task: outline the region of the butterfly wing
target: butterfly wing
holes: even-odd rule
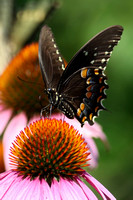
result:
[[[46,86],[46,88],[56,88],[62,74],[64,69],[65,69],[64,63],[54,39],[54,37],[50,28],[46,25],[41,29],[41,31],[39,39],[39,61],[42,74],[42,76]]]
[[[102,99],[106,98],[105,90],[109,86],[105,83],[106,77],[104,74],[105,67],[109,59],[114,46],[117,45],[118,41],[120,40],[123,29],[121,26],[113,26],[106,29],[97,35],[84,45],[77,53],[73,58],[68,65],[66,69],[63,73],[58,85],[58,92],[62,95],[64,100],[72,107],[76,117],[80,122],[83,126],[85,120],[87,120],[92,126],[94,117],[98,115],[99,110],[104,108],[101,102]]]
[[[105,91],[108,87],[108,86],[105,81],[107,78],[103,73],[103,69],[98,69],[94,67],[85,67],[73,73],[64,83],[65,87],[62,92],[61,94],[63,98],[63,101],[65,101],[70,105],[74,112],[75,116],[81,124],[82,126],[86,120],[88,121],[90,125],[93,125],[93,118],[97,116],[98,116],[98,111],[102,109],[105,109],[102,104],[101,100],[105,99],[106,97]],[[66,107],[66,113],[62,112],[68,117],[70,116]],[[65,109],[60,107],[60,111]]]
[[[89,66],[101,67],[104,68],[109,60],[110,57],[113,49],[117,44],[121,37],[123,30],[122,26],[116,25],[117,26],[112,26],[104,30],[95,36],[84,45],[75,55],[69,63],[65,71],[63,72],[62,77],[59,83],[58,88],[60,88],[63,82],[72,74],[81,68]]]

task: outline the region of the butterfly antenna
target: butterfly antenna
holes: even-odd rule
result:
[[[25,82],[26,83],[38,85],[42,87],[43,88],[41,84],[36,82],[35,82],[24,80],[20,77],[17,75],[17,78],[21,81]]]

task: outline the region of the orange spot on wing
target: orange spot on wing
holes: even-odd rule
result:
[[[92,121],[93,114],[91,113],[90,112],[89,119]]]
[[[98,106],[96,107],[95,108],[95,112],[96,114],[99,108],[99,106]]]
[[[87,76],[87,70],[89,69],[85,68],[87,69],[83,69],[81,72],[81,76],[82,78],[86,78]]]
[[[104,90],[105,86],[102,86],[100,89],[100,93]]]
[[[80,116],[81,112],[81,109],[79,107],[77,110],[77,116]]]
[[[94,69],[94,71],[95,75],[99,75],[99,69]]]
[[[91,85],[87,87],[87,91],[90,91],[92,86],[93,85]]]
[[[80,104],[80,109],[83,111],[85,107],[85,104],[83,103]]]
[[[90,98],[92,94],[92,92],[87,92],[86,95],[87,98]]]
[[[100,77],[99,79],[99,83],[102,83],[103,77]]]
[[[99,103],[102,98],[102,96],[99,96],[97,99],[97,103]]]
[[[90,84],[91,77],[89,77],[86,82],[88,84]]]
[[[84,123],[87,118],[85,115],[82,119],[82,123]]]

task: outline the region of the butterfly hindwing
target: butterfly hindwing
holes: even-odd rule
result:
[[[59,81],[63,71],[65,68],[63,60],[55,41],[53,34],[50,28],[46,25],[42,28],[40,35],[39,42],[39,61],[42,74],[44,82],[45,82],[46,88],[50,88],[57,87],[57,85]]]
[[[108,86],[105,82],[107,78],[106,77],[103,73],[103,71],[104,70],[93,67],[84,67],[86,68],[82,68],[71,75],[65,82],[65,86],[61,92],[60,90],[60,93],[65,101],[69,103],[69,104],[73,109],[75,116],[81,124],[82,126],[86,120],[88,121],[91,126],[93,123],[93,118],[97,116],[99,110],[104,109],[103,105],[102,104],[102,100],[106,98],[105,90],[109,87]]]

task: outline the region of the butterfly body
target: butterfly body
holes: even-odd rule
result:
[[[62,95],[59,95],[59,94],[56,90],[55,88],[47,88],[49,89],[45,90],[45,92],[48,96],[49,101],[52,106],[54,106],[54,108],[57,108],[62,111],[62,113],[68,117],[68,118],[73,119],[75,115],[72,108],[71,107],[68,102],[64,99]]]
[[[105,90],[109,87],[106,82],[107,77],[104,73],[106,65],[111,55],[113,48],[117,44],[120,39],[123,29],[121,26],[113,26],[106,29],[97,35],[89,41],[79,50],[68,64],[66,68],[64,64],[63,59],[60,54],[57,46],[55,42],[54,37],[51,30],[48,26],[44,26],[41,31],[39,42],[39,58],[40,66],[45,84],[46,88],[45,91],[48,96],[50,104],[55,108],[59,109],[64,115],[71,119],[76,117],[83,127],[85,121],[89,121],[87,122],[92,126],[94,117],[98,116],[99,110],[105,109],[103,106],[101,101],[106,98]]]

